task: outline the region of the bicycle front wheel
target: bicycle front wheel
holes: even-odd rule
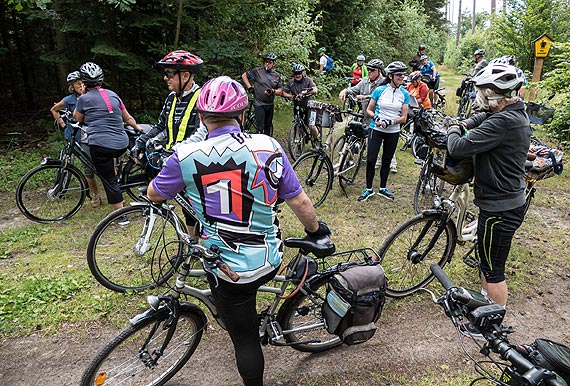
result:
[[[16,201],[19,209],[30,220],[41,223],[49,223],[66,220],[79,211],[85,201],[87,188],[84,177],[74,168],[68,168],[61,165],[41,165],[27,172],[19,183],[16,190]]]
[[[437,196],[442,196],[445,182],[434,175],[429,166],[429,162],[425,162],[420,171],[414,195],[414,208],[416,215],[427,209],[434,208],[434,198]]]
[[[150,180],[144,166],[140,164],[138,164],[131,160],[130,160],[125,163],[121,176],[120,184],[122,189],[135,201],[139,201],[139,189],[147,186]]]
[[[361,141],[352,137],[350,141],[346,144],[339,161],[337,174],[339,179],[339,184],[345,193],[347,186],[353,184],[359,171],[363,155],[363,145]]]
[[[105,385],[138,386],[144,385],[151,386],[163,385],[179,371],[191,357],[200,342],[205,324],[203,318],[190,310],[181,309],[179,320],[174,321],[168,312],[161,311],[153,312],[126,328],[99,351],[83,373],[80,385],[85,386]],[[163,347],[171,328],[175,328],[174,333],[167,345]],[[162,355],[157,354],[162,351]]]
[[[300,181],[302,187],[311,200],[315,208],[323,203],[331,189],[334,177],[333,167],[329,159],[324,152],[316,151],[312,151],[304,154],[293,164],[293,168]]]
[[[181,262],[184,251],[184,245],[176,231],[173,219],[149,205],[137,205],[119,209],[110,214],[98,224],[90,238],[87,250],[87,260],[89,268],[96,280],[105,287],[114,291],[121,292],[142,290],[155,287],[164,284],[173,276]]]
[[[328,333],[325,326],[324,319],[321,310],[326,297],[328,277],[323,277],[310,284],[310,290],[305,293],[301,290],[295,295],[284,302],[281,307],[278,314],[277,319],[283,330],[285,340],[291,344],[294,349],[305,352],[321,352],[338,346],[343,343],[338,336]]]
[[[294,161],[300,157],[304,153],[305,149],[305,133],[302,125],[299,121],[294,121],[291,125],[289,129],[288,138],[288,149],[292,160]]]
[[[437,264],[443,268],[452,257],[454,252],[457,236],[454,224],[450,221],[442,225],[442,229],[438,228],[442,220],[440,213],[421,214],[411,218],[403,223],[383,242],[378,253],[387,278],[387,295],[398,299],[412,294],[429,283],[434,277],[430,269],[430,264]]]

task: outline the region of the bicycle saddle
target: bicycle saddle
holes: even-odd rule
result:
[[[284,240],[285,246],[292,248],[299,248],[305,251],[312,253],[315,257],[319,258],[323,258],[329,256],[335,252],[335,246],[331,239],[327,236],[307,236],[303,238],[288,238]]]

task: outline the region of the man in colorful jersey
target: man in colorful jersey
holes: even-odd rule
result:
[[[283,84],[282,86],[281,74],[274,70],[274,68],[277,57],[275,53],[269,52],[263,56],[263,60],[264,66],[255,68],[242,74],[242,79],[248,91],[254,95],[253,102],[256,122],[257,132],[272,136],[274,109],[274,102],[275,96],[281,96]],[[253,80],[254,86],[251,84]]]
[[[140,136],[131,151],[132,156],[141,159],[148,140],[155,140],[163,142],[167,150],[171,148],[177,143],[187,139],[193,142],[197,142],[205,139],[207,132],[205,128],[200,126],[195,106],[201,88],[195,83],[194,78],[199,71],[203,63],[202,58],[183,50],[177,50],[166,55],[157,65],[163,69],[163,77],[170,92],[165,101],[157,123],[149,132]]]
[[[210,286],[218,309],[234,345],[237,367],[245,385],[263,385],[263,374],[264,362],[259,337],[256,303],[256,292],[259,287],[274,277],[281,263],[283,247],[275,206],[278,199],[284,199],[304,226],[307,234],[317,236],[330,235],[330,230],[323,221],[317,221],[316,213],[309,198],[304,192],[282,148],[276,140],[266,135],[242,133],[240,126],[248,101],[244,88],[237,82],[226,76],[211,79],[203,86],[197,105],[200,119],[208,130],[208,139],[200,143],[188,143],[180,145],[148,188],[148,198],[156,202],[171,198],[184,188],[204,228],[204,244],[208,247],[214,245],[219,247],[222,259],[241,277],[237,282],[231,282],[222,272],[218,272],[218,285],[210,278]]]

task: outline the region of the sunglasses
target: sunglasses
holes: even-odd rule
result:
[[[403,77],[405,77],[405,73],[395,73],[394,76]]]
[[[268,64],[272,64],[276,62],[275,61],[269,60],[264,60],[264,63]]]
[[[369,73],[370,72],[378,71],[379,70],[375,68],[371,68],[367,67]]]
[[[163,73],[163,75],[169,79],[172,79],[175,75],[179,73],[179,71],[177,70],[164,70]]]
[[[301,75],[304,73],[302,72],[293,72],[294,75]]]

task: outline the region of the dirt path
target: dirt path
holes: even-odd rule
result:
[[[431,303],[426,297],[409,302],[389,302],[385,307],[376,336],[365,344],[350,347],[344,346],[326,353],[315,355],[300,353],[290,348],[265,347],[267,385],[306,385],[312,379],[318,379],[320,384],[357,385],[399,385],[398,381],[383,383],[382,379],[388,375],[406,374],[410,377],[422,375],[426,368],[439,368],[448,371],[471,371],[471,365],[461,351],[451,324],[440,309]],[[70,333],[53,336],[43,336],[39,333],[23,338],[3,340],[0,345],[0,377],[3,385],[19,386],[76,385],[85,365],[95,350],[117,330],[96,326],[76,326],[70,325],[65,328]],[[511,302],[507,322],[515,328],[516,333],[511,336],[512,342],[529,343],[536,337],[544,337],[570,344],[570,299],[567,295],[570,290],[570,277],[566,273],[550,271],[547,276],[548,284],[545,289],[528,296],[514,296]],[[215,385],[240,385],[227,334],[214,325],[208,331],[196,354],[184,369],[169,385],[175,386],[182,385],[210,386]],[[473,348],[473,354],[477,355],[474,345],[468,342],[467,346]]]

